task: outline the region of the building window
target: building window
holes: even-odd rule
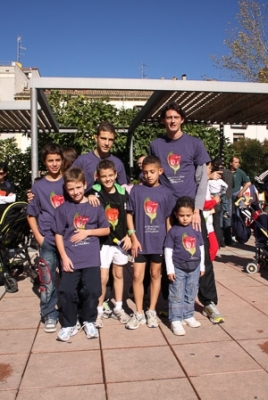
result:
[[[234,133],[233,136],[233,142],[236,142],[240,139],[244,139],[245,136],[244,133]]]

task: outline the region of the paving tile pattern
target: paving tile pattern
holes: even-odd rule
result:
[[[82,330],[65,344],[56,340],[56,333],[46,334],[40,321],[38,289],[34,288],[27,277],[20,277],[18,292],[13,294],[3,293],[0,303],[0,400],[30,400],[87,398],[97,400],[146,400],[151,399],[180,400],[254,400],[268,400],[268,269],[264,269],[253,275],[246,274],[243,268],[254,256],[254,237],[247,244],[224,248],[220,250],[214,265],[219,301],[219,308],[225,317],[225,324],[213,325],[201,314],[202,306],[196,301],[196,318],[203,324],[197,329],[186,327],[186,335],[178,338],[171,333],[167,318],[161,317],[159,328],[150,329],[145,325],[134,331],[126,330],[123,325],[113,319],[105,320],[98,339],[88,340]],[[129,296],[129,288],[131,284],[132,269],[129,265],[125,271],[125,308],[128,313],[135,311],[134,303]],[[166,308],[166,302],[160,297],[158,309]]]

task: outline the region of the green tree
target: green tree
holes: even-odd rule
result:
[[[267,145],[262,144],[261,142],[256,139],[251,139],[246,138],[240,139],[234,143],[234,154],[240,157],[241,161],[241,168],[245,171],[253,182],[255,176],[259,175],[262,172],[268,169],[268,152]]]
[[[219,58],[213,54],[211,57],[217,67],[224,69],[234,72],[234,76],[246,81],[257,82],[268,82],[268,39],[267,24],[268,8],[267,4],[260,3],[253,0],[238,0],[239,11],[236,17],[238,26],[234,27],[229,23],[227,31],[228,37],[224,40],[224,44],[229,48],[229,55],[224,55]]]
[[[15,138],[10,138],[8,139],[0,140],[0,161],[6,163],[8,167],[8,179],[15,184],[16,188],[16,196],[17,200],[26,201],[26,190],[31,187],[31,164],[30,149],[28,149],[26,153],[22,153],[18,146]]]

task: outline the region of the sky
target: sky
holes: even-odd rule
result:
[[[228,53],[228,48],[223,43],[229,23],[236,24],[236,15],[239,11],[238,0],[153,0],[112,0],[72,0],[14,0],[1,3],[0,46],[0,65],[5,65],[17,60],[17,37],[22,37],[20,55],[20,61],[24,67],[38,67],[41,77],[80,77],[170,79],[174,77],[180,78],[185,73],[189,80],[215,79],[223,81],[232,80],[230,72],[215,67],[210,57],[212,54],[218,57]]]

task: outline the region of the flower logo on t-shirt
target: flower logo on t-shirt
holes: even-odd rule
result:
[[[86,223],[88,222],[89,218],[85,216],[83,216],[78,213],[76,213],[74,217],[73,222],[75,229],[85,229]]]
[[[51,192],[50,195],[50,201],[53,207],[55,208],[59,207],[62,203],[64,203],[65,200],[63,195],[58,195],[54,193],[56,192]]]
[[[114,231],[117,225],[118,225],[118,221],[119,211],[117,208],[111,208],[110,204],[109,206],[108,204],[105,209],[105,214],[108,221],[112,227]]]
[[[182,242],[183,246],[187,252],[188,251],[191,255],[192,258],[196,251],[196,238],[191,236],[188,236],[185,232],[182,236]]]
[[[174,176],[176,173],[178,169],[179,171],[181,159],[181,156],[170,152],[168,155],[167,160],[170,167],[171,168],[172,168],[174,172]]]
[[[156,218],[157,214],[158,205],[160,205],[156,202],[149,199],[151,198],[147,197],[144,201],[144,209],[146,214],[150,219],[150,223],[152,223],[155,218]]]

